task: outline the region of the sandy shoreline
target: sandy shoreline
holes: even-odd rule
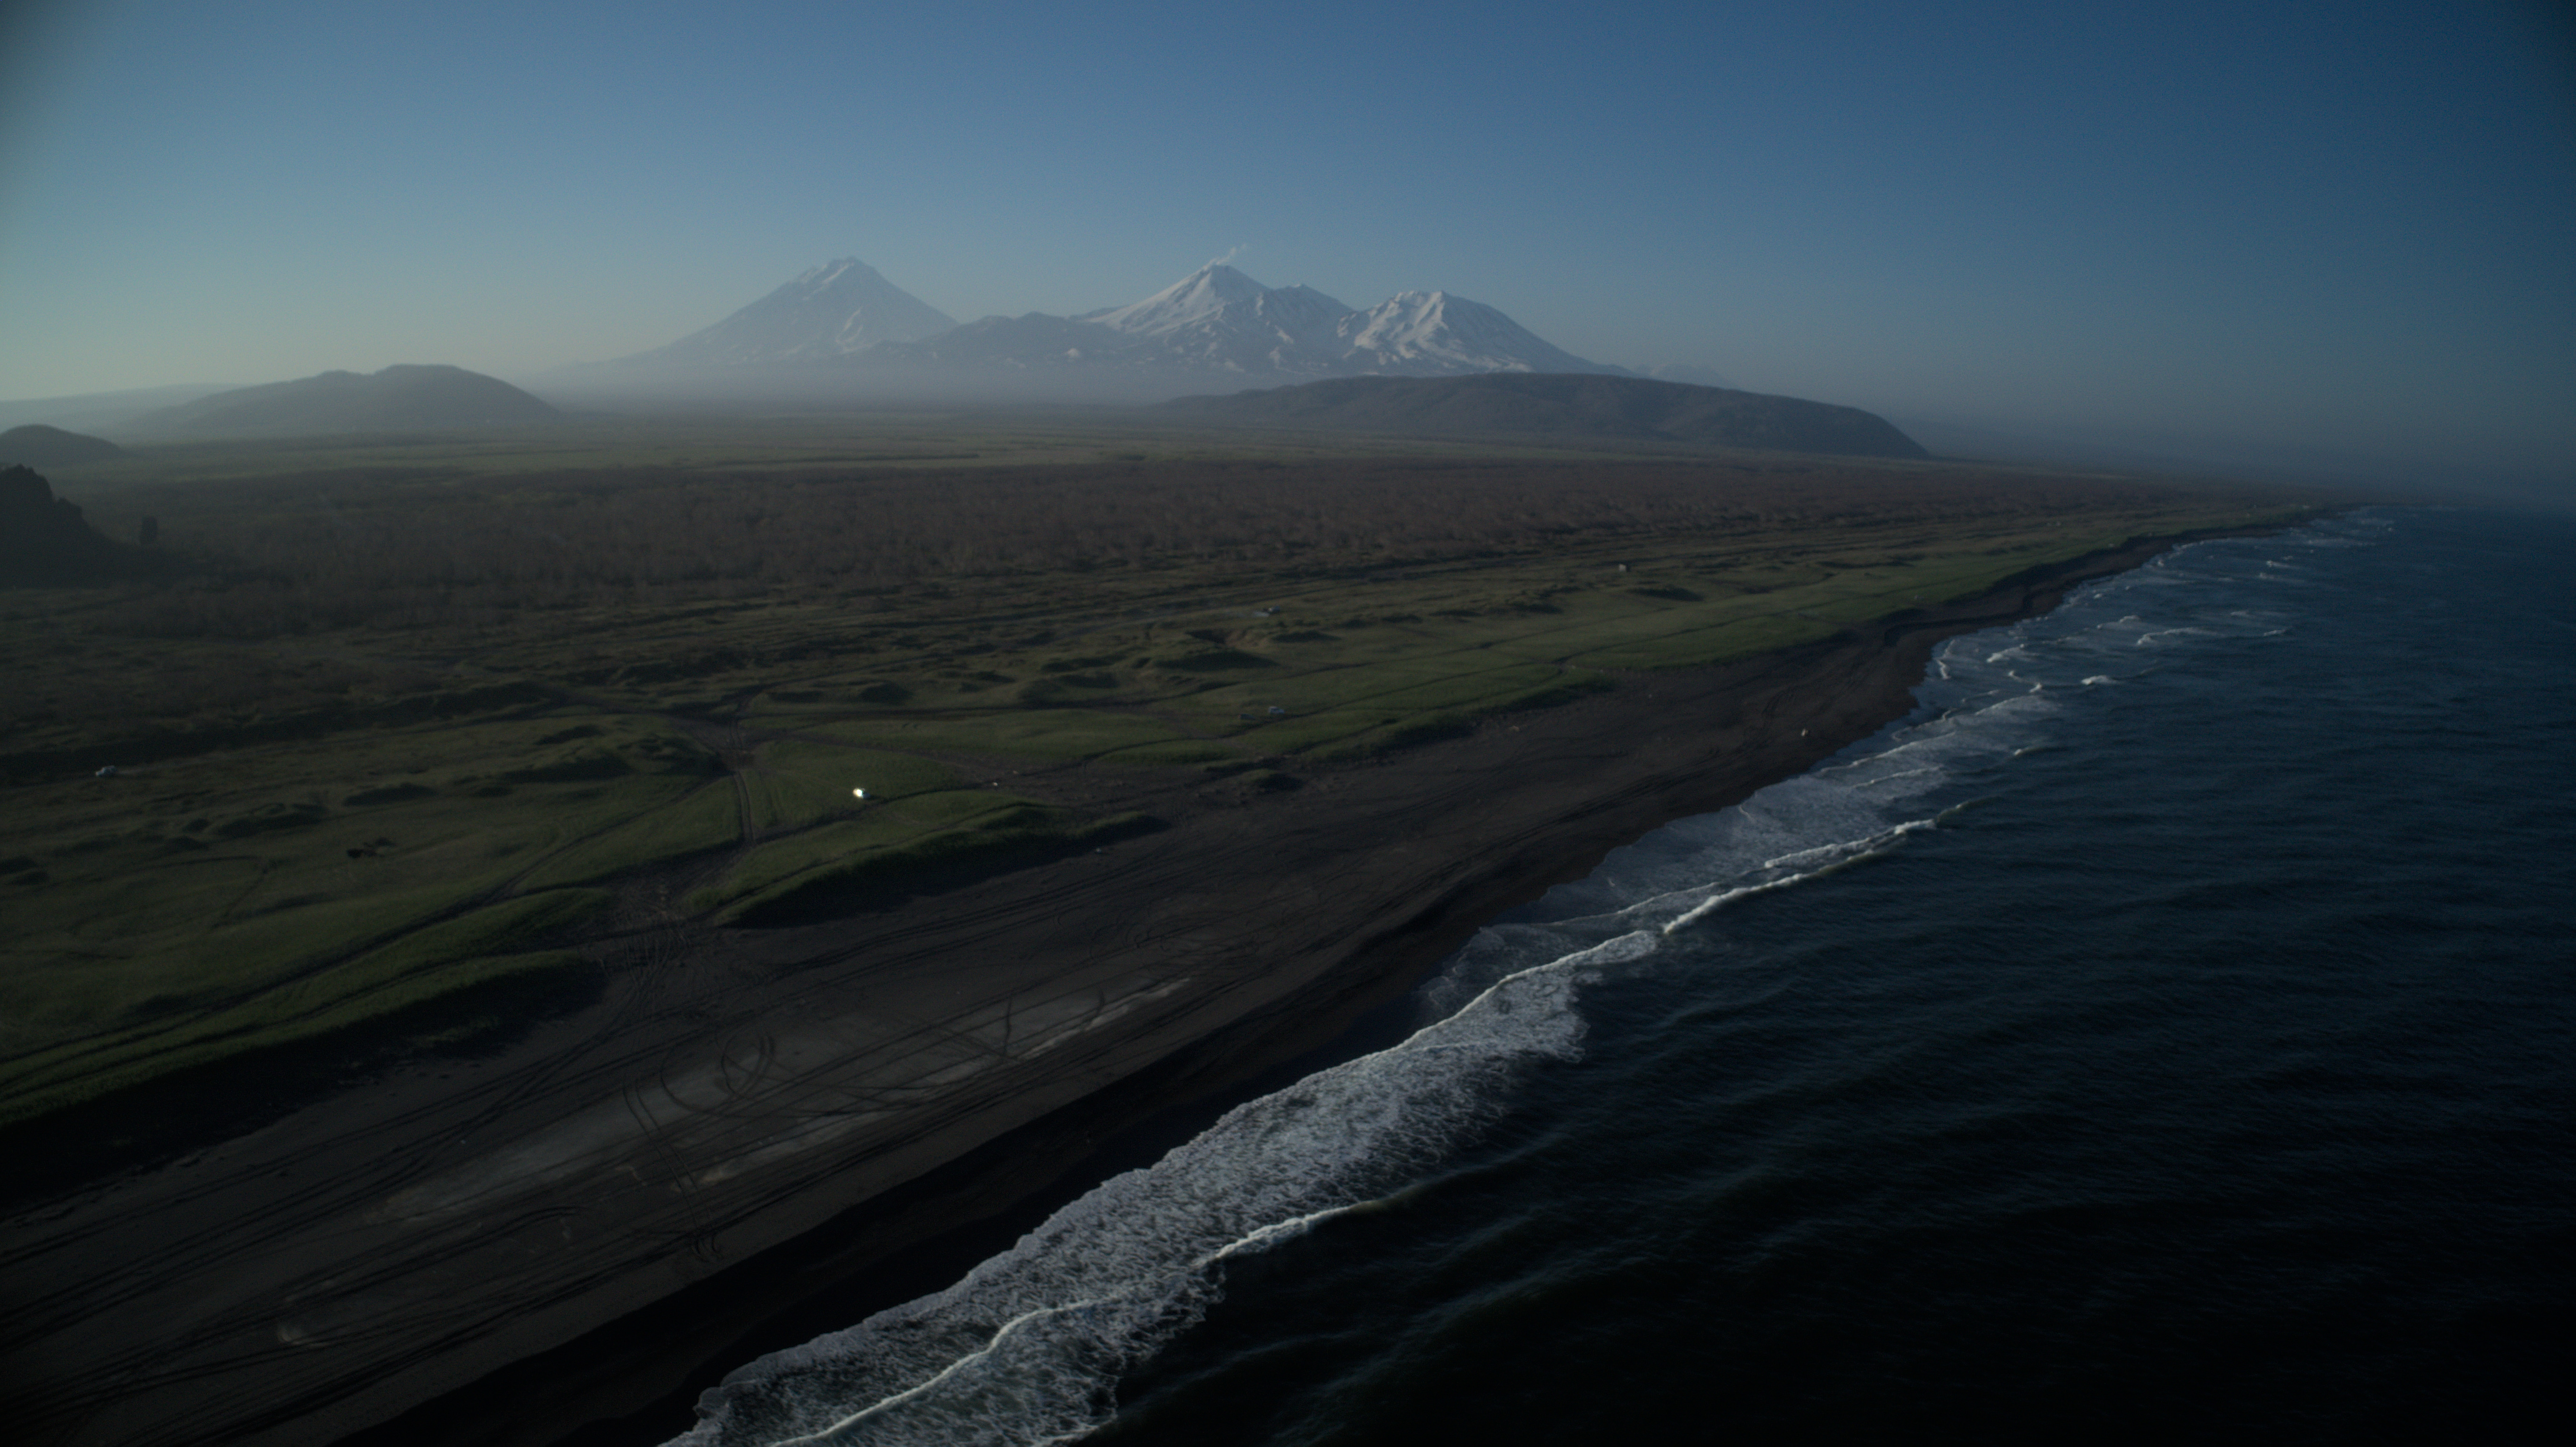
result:
[[[782,930],[647,934],[629,942],[606,1000],[491,1059],[407,1068],[163,1168],[95,1185],[12,1220],[0,1258],[0,1387],[24,1442],[549,1442],[653,1440],[687,1425],[673,1390],[773,1346],[944,1284],[1025,1216],[1088,1187],[1109,1162],[1214,1111],[1259,1071],[1323,1046],[1406,990],[1485,921],[1670,820],[1729,805],[1901,717],[1938,640],[2045,610],[2073,583],[2137,566],[2169,541],[2140,543],[1986,595],[1806,648],[1716,668],[1643,676],[1576,704],[1489,720],[1472,735],[1367,764],[1304,772],[1304,788],[1257,794],[1240,780],[1178,786],[1140,806],[1171,823],[1163,832],[830,923]],[[1074,769],[1014,782],[1066,797],[1133,786]]]

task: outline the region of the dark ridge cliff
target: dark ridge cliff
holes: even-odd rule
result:
[[[1874,457],[1923,458],[1930,454],[1887,421],[1860,409],[1779,396],[1638,378],[1581,374],[1494,373],[1450,378],[1365,377],[1329,380],[1262,391],[1175,399],[1160,410],[1194,422],[1445,436],[1505,436],[1645,441]]]
[[[105,581],[139,572],[145,560],[141,550],[124,547],[106,538],[87,522],[79,506],[55,496],[47,479],[25,465],[0,468],[0,586],[59,585]]]

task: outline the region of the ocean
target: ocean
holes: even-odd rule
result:
[[[1710,1439],[2512,1441],[2576,1373],[2576,521],[2474,510],[2368,509],[2274,536],[2199,542],[2076,593],[2051,614],[1943,644],[1908,719],[1732,809],[1673,823],[1479,933],[1421,992],[1414,1036],[1240,1107],[1153,1167],[1112,1178],[946,1290],[741,1367],[703,1400],[694,1443],[1314,1443]]]

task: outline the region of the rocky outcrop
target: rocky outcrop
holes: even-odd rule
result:
[[[87,522],[78,506],[55,495],[47,479],[25,465],[0,468],[0,585],[59,585],[104,581],[133,572],[141,560],[136,552],[110,541]]]

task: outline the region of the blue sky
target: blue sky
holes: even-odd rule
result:
[[[514,377],[652,347],[708,324],[820,261],[853,254],[952,316],[1081,311],[1140,298],[1219,254],[1270,285],[1305,283],[1362,306],[1403,288],[1441,288],[1498,306],[1561,347],[1610,363],[1710,365],[1744,386],[1977,425],[2224,439],[2535,476],[2576,476],[2576,25],[2540,3],[1768,4],[1055,5],[306,3],[0,0],[0,399],[442,360]]]

